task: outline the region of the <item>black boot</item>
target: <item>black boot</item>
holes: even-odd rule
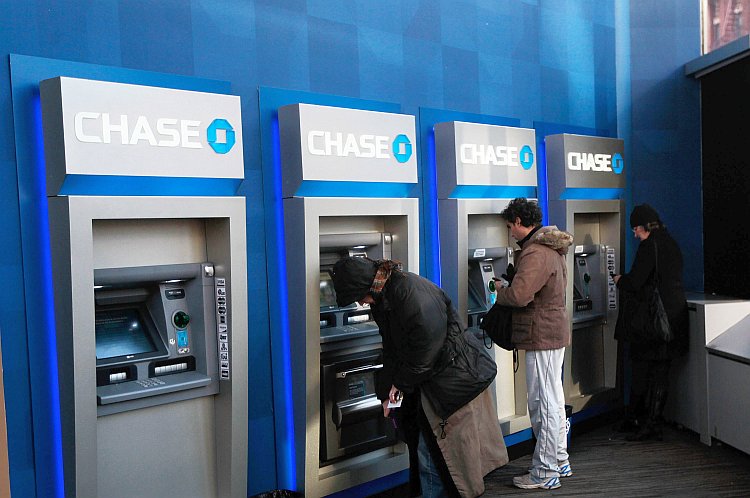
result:
[[[625,406],[624,411],[623,420],[615,427],[615,431],[619,433],[636,433],[640,428],[640,420],[644,420],[644,409],[643,396],[631,393],[630,403]]]
[[[634,434],[630,434],[625,439],[629,441],[639,441],[654,440],[661,441],[663,438],[662,426],[663,420],[663,411],[666,403],[667,395],[666,389],[662,387],[657,387],[649,391],[648,407],[649,409],[648,418],[643,426]]]

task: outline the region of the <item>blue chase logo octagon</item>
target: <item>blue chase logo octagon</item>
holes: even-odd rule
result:
[[[235,132],[232,126],[226,119],[218,118],[219,119],[214,119],[207,129],[207,140],[212,149],[218,154],[227,154],[232,148],[236,141]],[[217,130],[225,130],[225,142],[217,142]]]

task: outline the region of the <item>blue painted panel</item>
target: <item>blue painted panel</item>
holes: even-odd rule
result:
[[[173,196],[232,196],[236,194],[239,185],[242,180],[226,179],[153,177],[128,176],[79,175],[67,175],[58,195],[100,195],[135,196],[150,195]]]
[[[381,197],[391,197],[395,198],[408,197],[410,193],[414,190],[414,184],[410,184],[383,182],[356,182],[334,181],[316,181],[308,180],[303,182],[295,194],[298,197],[352,197],[352,193],[356,192],[356,197],[372,198]]]
[[[407,8],[402,5],[402,0],[380,0],[376,2],[369,0],[356,0],[356,5],[355,10],[357,14],[357,18],[356,23],[360,29],[367,28],[385,31],[397,34],[403,34]]]
[[[520,197],[536,198],[536,187],[512,186],[490,186],[468,185],[459,185],[455,189],[449,198],[456,198],[477,199],[484,198],[507,199],[512,199]]]
[[[444,106],[457,110],[468,112],[479,112],[479,62],[477,53],[470,51],[443,46],[443,83],[445,95]]]
[[[404,41],[404,61],[419,61],[421,62],[404,65],[404,101],[413,105],[442,106],[444,93],[443,88],[443,54],[441,44],[411,36],[405,36]],[[420,61],[430,61],[430,63],[424,63]]]
[[[360,27],[358,31],[358,37],[360,68],[359,75],[361,97],[366,98],[377,96],[382,99],[398,101],[404,93],[404,77],[402,70],[404,63],[404,40],[402,35],[383,30]]]
[[[184,50],[184,46],[192,46],[193,41],[191,7],[191,0],[163,0],[159,2],[148,2],[148,15],[144,15],[144,11],[133,4],[132,0],[119,0],[119,39],[127,42],[121,45],[121,61],[123,66],[156,71],[193,74],[193,52]],[[75,24],[78,20],[71,17],[70,22]]]
[[[259,84],[264,85],[285,86],[305,90],[310,88],[310,60],[307,54],[309,46],[307,18],[304,10],[277,8],[276,2],[269,0],[262,2],[256,2],[256,21],[255,25],[257,49],[257,54],[268,54],[259,59],[256,68]],[[299,0],[304,6],[305,0]]]
[[[441,14],[441,35],[443,44],[447,46],[472,52],[476,52],[478,48],[478,25],[484,22],[477,17],[477,9],[475,2],[450,0],[440,0],[439,6]]]
[[[310,90],[352,96],[360,96],[359,65],[359,57],[357,28],[350,24],[346,24],[310,17],[308,23],[310,78]]]

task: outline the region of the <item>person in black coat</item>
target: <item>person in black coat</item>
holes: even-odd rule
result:
[[[476,337],[465,330],[447,295],[432,282],[416,274],[400,270],[398,263],[388,260],[375,261],[360,257],[350,257],[338,261],[333,268],[333,280],[338,306],[345,306],[354,301],[369,304],[383,340],[383,368],[377,379],[376,392],[383,405],[384,417],[392,415],[389,404],[396,404],[403,395],[396,419],[402,437],[409,447],[412,490],[416,495],[415,481],[421,484],[423,497],[451,496],[474,497],[484,493],[483,475],[508,462],[507,453],[498,421],[495,405],[488,388],[497,373],[496,364]]]
[[[626,438],[632,440],[661,439],[660,423],[668,392],[670,362],[686,352],[688,337],[688,315],[686,299],[682,284],[683,258],[679,246],[669,233],[655,210],[647,204],[635,206],[630,217],[630,223],[634,234],[640,241],[630,272],[613,277],[620,292],[620,309],[615,335],[617,339],[628,343],[632,365],[632,374],[629,405],[625,420],[619,429],[624,432],[634,432]],[[635,316],[628,302],[642,298],[655,278],[674,338],[669,343],[643,337],[636,328],[648,318]]]

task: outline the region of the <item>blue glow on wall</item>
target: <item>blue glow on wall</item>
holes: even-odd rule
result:
[[[622,198],[624,193],[624,189],[616,188],[566,188],[560,195],[560,200],[618,200]]]
[[[295,193],[295,196],[306,197],[357,197],[374,198],[378,197],[399,198],[407,197],[414,189],[415,184],[410,184],[386,182],[360,182],[338,181],[322,181],[304,180]]]
[[[36,98],[33,103],[35,110],[35,140],[37,147],[34,175],[35,183],[35,198],[41,201],[36,204],[37,212],[33,215],[39,222],[34,228],[37,232],[36,237],[39,243],[38,252],[38,286],[37,291],[41,291],[42,314],[39,318],[41,341],[35,343],[43,347],[34,348],[34,354],[48,367],[39,373],[44,377],[39,388],[44,389],[42,397],[46,402],[47,425],[35,427],[35,431],[41,432],[36,439],[47,441],[44,445],[35,443],[37,456],[44,456],[43,460],[48,466],[49,484],[43,486],[46,492],[51,492],[51,496],[60,497],[64,496],[64,484],[58,372],[54,300],[54,293],[52,283],[52,263],[46,195],[46,176],[41,105],[40,99]]]
[[[293,394],[290,340],[288,291],[286,278],[287,272],[283,206],[282,202],[276,202],[273,212],[275,231],[275,263],[278,277],[278,324],[280,335],[281,347],[278,353],[281,362],[283,389],[281,395],[284,408],[281,413],[284,423],[285,431],[276,434],[277,444],[277,450],[283,463],[278,470],[281,487],[288,489],[296,489],[297,473],[295,458],[296,452],[294,418],[294,406]],[[273,164],[275,173],[272,177],[273,187],[273,198],[282,200],[282,183],[280,137],[278,117],[272,121]]]
[[[464,199],[512,199],[520,197],[531,198],[536,198],[537,188],[532,186],[496,186],[474,185],[459,185],[454,190],[449,198]]]

